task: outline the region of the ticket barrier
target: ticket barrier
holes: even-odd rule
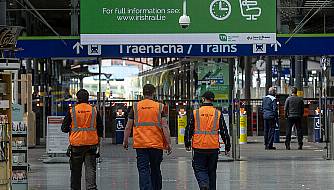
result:
[[[187,111],[186,106],[187,106],[186,102],[178,102],[180,103],[176,103],[177,115],[177,123],[178,133],[177,144],[184,144],[184,141],[185,129],[187,125]]]
[[[240,111],[240,135],[239,144],[247,144],[247,114],[244,108],[241,108]]]
[[[115,144],[121,144],[123,143],[124,133],[126,122],[125,112],[121,109],[120,108],[116,110],[115,125],[116,125],[115,136]]]

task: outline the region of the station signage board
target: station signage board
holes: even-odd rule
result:
[[[46,151],[48,154],[57,153],[63,153],[63,154],[67,152],[68,145],[69,143],[69,139],[68,134],[64,133],[60,130],[64,117],[65,116],[48,116],[47,119],[47,144]]]
[[[276,0],[212,0],[208,1],[192,0],[187,0],[185,7],[182,0],[93,0],[80,0],[80,18],[81,44],[86,45],[91,44],[106,45],[149,44],[252,44],[256,43],[269,44],[276,42]],[[182,28],[179,23],[179,18],[185,14],[190,17],[190,22],[188,27],[186,23]]]
[[[334,55],[334,34],[321,35],[313,34],[304,34],[293,37],[287,44],[290,35],[279,36],[276,43],[270,44],[182,44],[159,44],[117,45],[81,45],[79,37],[64,37],[60,39],[57,37],[27,37],[19,39],[17,43],[17,47],[23,50],[16,53],[16,58],[61,58],[66,59],[89,58],[118,58],[131,57],[135,58],[154,57],[228,57],[251,56],[289,56],[300,55],[311,56]]]

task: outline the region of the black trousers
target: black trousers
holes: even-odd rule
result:
[[[85,164],[85,173],[86,189],[89,190],[97,190],[96,179],[96,154],[97,146],[83,146],[81,147],[72,147],[70,162],[71,172],[71,190],[81,190],[82,165]]]
[[[292,127],[295,125],[297,132],[298,139],[298,143],[301,147],[303,144],[303,133],[301,123],[301,118],[299,117],[290,117],[287,119],[288,123],[286,133],[286,139],[285,143],[288,144],[290,144],[291,140],[291,137]]]
[[[161,190],[162,188],[162,178],[160,166],[163,159],[163,150],[152,148],[144,148],[140,149],[136,149],[137,157],[137,165],[139,176],[139,182],[140,190]]]
[[[264,142],[266,148],[270,148],[273,147],[274,137],[275,130],[276,124],[276,120],[274,119],[265,119],[264,122],[264,140],[265,144]]]
[[[216,190],[216,174],[218,158],[219,153],[218,150],[217,151],[211,152],[205,153],[207,152],[200,152],[194,151],[194,154],[192,164],[195,175],[196,178],[199,186],[199,188],[207,188],[210,190]]]

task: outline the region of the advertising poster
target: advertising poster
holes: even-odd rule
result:
[[[198,63],[197,65],[198,83],[197,93],[198,97],[200,97],[207,91],[212,91],[215,95],[215,99],[218,100],[228,100],[229,96],[229,67],[228,63]]]

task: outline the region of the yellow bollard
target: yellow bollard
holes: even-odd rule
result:
[[[184,112],[178,115],[178,141],[177,139],[178,144],[184,144],[184,139],[185,129],[187,125],[187,116],[185,110]]]
[[[245,113],[241,113],[240,116],[240,135],[239,144],[247,144],[247,114],[244,112]]]

